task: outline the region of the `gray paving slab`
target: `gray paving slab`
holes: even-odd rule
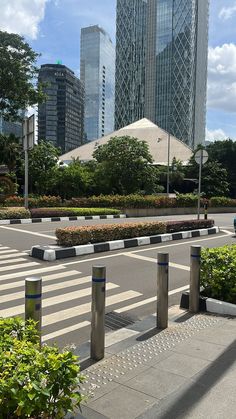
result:
[[[106,416],[111,419],[133,419],[144,412],[157,401],[156,399],[140,392],[132,389],[125,386],[120,385],[116,390],[111,392],[100,398],[90,403],[90,407],[100,413]]]
[[[202,370],[208,365],[209,361],[204,360],[202,359],[187,355],[174,353],[174,354],[163,360],[154,365],[153,366],[164,371],[167,371],[185,377],[193,377],[197,373]]]
[[[221,353],[224,351],[224,346],[211,343],[205,342],[194,337],[192,339],[188,341],[188,344],[184,343],[180,344],[172,350],[178,353],[193,356],[207,360],[212,361],[222,354]]]

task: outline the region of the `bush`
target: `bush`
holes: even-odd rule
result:
[[[24,418],[41,419],[63,418],[67,412],[74,412],[75,409],[80,406],[82,396],[79,390],[79,386],[83,379],[79,372],[78,358],[69,350],[60,353],[57,347],[42,346],[42,349],[37,342],[37,334],[34,321],[29,321],[25,324],[23,320],[18,318],[0,320],[0,419],[12,418]]]
[[[56,233],[57,241],[59,245],[68,246],[80,245],[90,243],[95,243],[104,242],[112,240],[128,239],[129,238],[154,235],[164,233],[166,232],[166,227],[164,223],[158,222],[143,223],[138,223],[112,224],[98,225],[94,226],[74,227],[69,227],[62,229],[56,229]]]
[[[201,266],[201,284],[204,288],[204,295],[213,298],[231,303],[236,304],[236,245],[231,245],[217,248],[207,249],[202,249]]]
[[[225,197],[214,197],[210,199],[209,203],[211,207],[236,207],[236,199],[233,199]]]
[[[193,207],[197,206],[198,198],[198,196],[190,193],[188,194],[177,194],[176,197],[176,206],[179,207]]]
[[[29,197],[28,201],[29,207],[29,208],[42,207],[59,207],[62,205],[62,201],[61,197],[57,196],[41,196],[39,197]],[[7,206],[17,206],[15,205],[23,206],[24,204],[24,197],[12,196],[8,198],[7,198],[5,202],[6,207]]]
[[[164,222],[144,222],[134,223],[112,224],[78,227],[68,227],[56,230],[57,244],[64,246],[69,246],[80,245],[90,243],[94,243],[138,237],[155,235],[165,233],[170,233],[178,231],[185,231],[200,228],[211,228],[214,224],[214,220],[186,220],[188,221]]]
[[[214,220],[209,219],[207,220],[195,220],[175,221],[167,221],[166,223],[166,227],[167,233],[179,232],[184,231],[206,228],[210,228],[214,226]]]
[[[9,219],[25,219],[30,218],[30,212],[24,208],[0,208],[0,220]]]
[[[54,217],[75,216],[83,216],[104,215],[116,215],[120,214],[120,210],[118,210],[110,208],[67,208],[61,207],[63,208],[41,208],[31,209],[30,211],[32,219],[33,218]]]

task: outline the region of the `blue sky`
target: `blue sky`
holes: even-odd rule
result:
[[[115,12],[116,0],[1,0],[0,29],[18,33],[26,37],[32,48],[41,53],[39,64],[48,63],[53,63],[60,60],[79,75],[80,28],[90,25],[99,23],[110,35],[115,42]],[[236,139],[236,34],[235,26],[236,18],[236,0],[211,0],[210,5],[209,50],[208,83],[207,126],[207,138],[211,140],[214,138],[221,139],[225,137],[230,137]]]

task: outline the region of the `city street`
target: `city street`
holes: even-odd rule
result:
[[[152,314],[156,311],[156,280],[157,270],[156,263],[157,253],[161,251],[170,253],[170,275],[169,288],[170,292],[169,305],[179,304],[181,293],[188,288],[189,280],[189,272],[190,246],[195,244],[207,247],[215,247],[235,243],[233,224],[233,214],[218,214],[210,216],[215,220],[215,224],[221,228],[221,232],[216,235],[177,241],[155,245],[98,254],[84,257],[70,258],[53,262],[45,262],[29,257],[26,252],[35,244],[55,244],[54,234],[55,228],[67,225],[78,225],[115,222],[126,222],[126,220],[113,220],[65,222],[61,222],[4,226],[0,226],[0,316],[23,315],[24,311],[24,279],[31,275],[41,276],[43,280],[43,342],[56,342],[61,346],[74,342],[78,346],[90,339],[91,289],[91,274],[92,266],[97,264],[106,266],[107,270],[106,301],[106,313],[115,312],[134,321]],[[190,219],[194,216],[175,216],[174,219]],[[160,220],[171,219],[171,217],[156,217],[148,220]],[[138,219],[127,219],[133,221]]]

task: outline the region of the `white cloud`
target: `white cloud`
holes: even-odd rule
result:
[[[235,5],[230,7],[224,7],[220,10],[219,14],[219,18],[223,20],[224,21],[225,21],[231,18],[234,14],[235,12],[236,14],[236,2]]]
[[[36,39],[38,35],[40,22],[43,20],[45,11],[45,6],[48,0],[1,0],[0,9],[0,29],[9,32],[17,33],[24,36],[27,36],[32,39]]]
[[[224,44],[215,48],[210,47],[208,55],[208,107],[215,108],[228,112],[236,112],[236,45],[232,43],[228,44]]]
[[[225,132],[221,129],[210,130],[206,129],[206,136],[205,134],[206,140],[210,141],[214,141],[223,140],[227,138],[229,138],[228,137]]]

